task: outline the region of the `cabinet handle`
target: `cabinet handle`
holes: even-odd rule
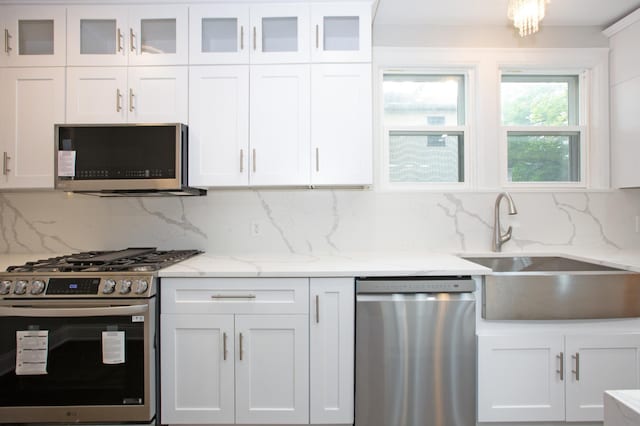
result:
[[[242,361],[243,359],[243,335],[240,331],[239,336],[239,360]]]
[[[135,38],[135,35],[133,29],[134,28],[130,28],[130,50],[131,52],[135,52],[136,50],[134,42]]]
[[[254,25],[253,30],[253,50],[255,51],[257,47],[257,42],[256,44],[257,39],[256,28]]]
[[[3,154],[3,175],[7,176],[10,171],[11,171],[8,167],[8,163],[11,158],[6,151]]]
[[[560,352],[559,355],[555,356],[559,359],[559,364],[560,366],[558,371],[557,369],[557,373],[559,373],[560,379],[562,382],[564,379],[564,356],[563,352]]]
[[[131,88],[129,90],[129,111],[132,112],[133,112],[135,108],[134,103],[134,96],[135,96]]]
[[[575,370],[571,370],[573,374],[574,372],[576,381],[579,381],[580,379],[580,363],[579,352],[576,352],[575,355],[572,355],[572,358],[575,359]]]
[[[316,312],[316,323],[318,323],[320,322],[320,318],[319,301],[319,295],[317,295],[315,296]]]
[[[10,41],[11,36],[8,29],[6,29],[4,30],[5,42],[5,53],[9,54],[8,53],[13,49],[11,49],[9,39]]]
[[[223,334],[223,360],[227,360],[228,351],[227,350],[227,334],[225,331]]]
[[[244,153],[243,149],[240,149],[240,173],[243,173],[244,155]]]
[[[120,52],[123,50],[123,40],[124,36],[120,28],[118,28],[117,31],[117,51]]]
[[[316,49],[320,48],[319,47],[319,26],[317,23],[315,27],[315,31]]]
[[[252,169],[255,174],[256,171],[256,149],[253,149],[252,152]]]
[[[245,295],[239,294],[237,295],[212,295],[211,298],[214,299],[256,299],[256,295],[252,294],[247,294]]]
[[[240,28],[240,50],[244,50],[244,28],[242,25]]]
[[[320,163],[319,156],[319,149],[320,148],[316,147],[316,172],[319,172]]]
[[[119,112],[122,110],[122,109],[121,103],[122,95],[119,89],[117,89],[116,92],[116,111]]]

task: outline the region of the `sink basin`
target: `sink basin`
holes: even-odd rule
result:
[[[461,257],[464,259],[490,268],[494,272],[482,278],[482,317],[489,320],[550,320],[640,317],[640,274],[625,270],[557,256],[519,256]]]

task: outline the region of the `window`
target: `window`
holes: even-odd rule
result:
[[[384,146],[384,168],[385,182],[391,185],[457,184],[465,181],[465,139],[466,134],[465,119],[465,74],[440,74],[418,73],[406,74],[386,73],[383,77],[383,92],[385,141]]]
[[[554,184],[577,185],[584,182],[584,140],[580,121],[579,75],[515,75],[503,74],[501,82],[501,118],[506,136],[506,179],[508,183],[523,184]]]

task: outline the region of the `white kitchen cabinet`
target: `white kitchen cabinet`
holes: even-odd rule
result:
[[[311,184],[316,185],[370,185],[373,179],[372,164],[372,106],[371,64],[312,64],[312,83],[311,96],[312,100],[311,137],[312,157]]]
[[[283,185],[309,185],[310,179],[310,65],[264,65],[251,67],[250,76],[250,140],[251,150],[249,159],[250,181],[252,185],[260,186]]]
[[[51,68],[36,67],[34,68],[10,68],[0,69],[0,91],[3,95],[0,99],[0,150],[2,154],[2,174],[0,182],[0,188],[53,188],[54,123],[64,123],[64,67]]]
[[[0,27],[3,39],[2,53],[0,57],[0,65],[21,67],[28,66],[64,66],[66,57],[65,33],[66,27],[66,10],[64,6],[10,6],[0,7]]]
[[[371,62],[371,4],[364,2],[345,2],[341,3],[312,3],[311,8],[312,38],[311,58],[313,62],[333,62],[337,63],[352,62]]]
[[[308,63],[310,59],[310,45],[309,41],[310,15],[309,5],[304,3],[277,3],[275,4],[253,4],[250,10],[251,39],[250,46],[250,62],[256,64],[279,63]]]
[[[112,123],[135,122],[145,123],[176,122],[188,122],[188,68],[181,66],[172,67],[67,67],[67,123]]]
[[[310,361],[310,424],[352,424],[354,420],[354,355],[355,291],[353,278],[311,278],[310,283]]]
[[[67,49],[67,64],[71,66],[111,66],[134,65],[186,65],[188,61],[188,9],[186,5],[108,6],[93,5],[91,6],[70,6],[68,10]]]
[[[249,5],[245,4],[221,4],[194,5],[189,8],[189,20],[190,47],[189,58],[190,64],[249,64],[250,43]]]
[[[569,421],[603,421],[603,404],[602,397],[604,390],[637,388],[640,384],[638,372],[640,365],[640,334],[624,334],[596,335],[498,335],[494,336],[480,335],[478,341],[478,421],[484,422]]]

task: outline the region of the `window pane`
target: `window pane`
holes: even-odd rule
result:
[[[464,75],[408,75],[388,74],[383,77],[384,117],[385,125],[389,127],[439,125],[455,126],[464,124]]]
[[[448,132],[444,134],[440,132],[408,132],[392,131],[389,135],[389,181],[398,183],[457,182],[464,182],[463,159],[463,151],[464,137],[462,132]]]
[[[501,101],[502,121],[504,125],[517,126],[557,126],[578,125],[578,76],[517,76],[503,75],[501,85]]]
[[[508,132],[508,180],[512,182],[580,182],[580,137],[578,132],[550,132],[533,134],[520,132]]]

